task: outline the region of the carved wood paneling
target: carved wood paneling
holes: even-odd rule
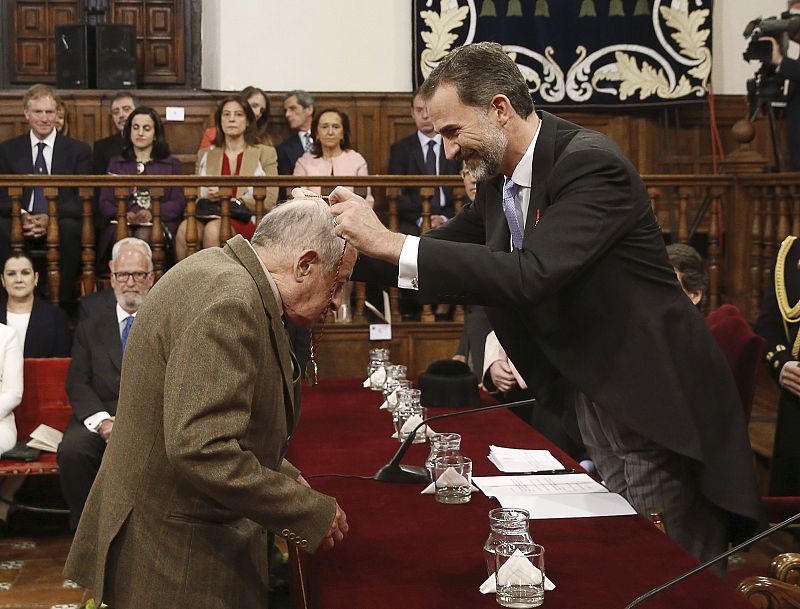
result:
[[[14,53],[13,72],[11,76],[12,81],[20,83],[45,82],[53,81],[55,76],[55,55],[54,32],[57,25],[79,21],[82,14],[79,0],[13,0],[12,5],[12,15],[16,26],[9,44]]]

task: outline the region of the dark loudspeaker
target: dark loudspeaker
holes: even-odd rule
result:
[[[73,24],[56,27],[56,79],[58,88],[71,89],[91,88],[116,89],[136,87],[136,36],[135,27],[124,25],[99,25]]]
[[[103,24],[95,26],[96,30],[95,48],[96,52],[96,87],[100,89],[118,89],[136,87],[136,31],[134,26],[122,25],[109,25]]]
[[[93,75],[89,67],[90,63],[89,58],[94,56],[94,34],[88,25],[75,24],[55,27],[55,37],[56,81],[58,89],[83,89],[93,87]]]

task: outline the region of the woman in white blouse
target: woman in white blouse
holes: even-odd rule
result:
[[[23,394],[23,356],[22,347],[17,332],[8,326],[0,324],[0,454],[12,448],[17,443],[17,432],[13,410],[20,404]],[[10,505],[16,492],[24,480],[24,476],[7,476],[0,484],[0,528],[6,524]]]

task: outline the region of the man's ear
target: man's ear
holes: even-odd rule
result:
[[[499,125],[505,125],[507,122],[515,112],[509,100],[505,95],[497,94],[492,99],[490,103],[490,112],[496,113]]]
[[[304,250],[297,259],[295,270],[295,278],[299,281],[303,280],[302,278],[310,275],[313,266],[319,262],[319,255],[313,250]]]

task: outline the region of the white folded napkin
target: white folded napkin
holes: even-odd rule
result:
[[[390,412],[393,412],[397,406],[399,399],[397,395],[398,389],[399,388],[395,388],[387,397],[380,407],[380,409],[387,410]]]
[[[502,582],[515,581],[528,581],[532,583],[541,583],[542,572],[526,558],[518,548],[511,557],[501,567],[497,574],[497,578]],[[484,582],[480,587],[480,592],[484,594],[496,593],[496,582],[495,575],[493,572]],[[544,590],[551,591],[555,589],[555,584],[545,576],[544,581]]]
[[[373,372],[363,383],[363,388],[369,388],[372,386],[382,386],[386,379],[386,372],[385,367],[380,367]]]
[[[415,423],[408,428],[404,425],[401,429],[409,434],[423,419],[419,417],[416,415],[413,416],[408,419],[411,420],[417,416],[417,420]],[[437,433],[429,426],[425,426],[427,427],[426,436],[429,438]],[[394,432],[391,437],[394,439],[398,439],[399,437],[397,432]],[[421,432],[417,432],[418,434]]]
[[[432,495],[435,494],[435,482],[431,482],[428,486],[423,489],[420,494]],[[480,492],[480,490],[473,484],[471,484],[471,493]]]

